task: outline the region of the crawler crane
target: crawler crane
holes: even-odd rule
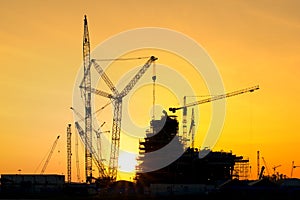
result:
[[[85,131],[81,128],[78,122],[75,125],[82,138],[84,138],[85,150],[85,162],[86,182],[91,183],[93,178],[92,174],[93,168],[92,162],[93,158],[92,135],[93,130],[92,121],[93,120],[92,115],[91,97],[92,93],[98,95],[105,97],[110,99],[114,107],[113,114],[112,126],[111,147],[109,165],[108,171],[108,175],[112,181],[116,180],[117,175],[118,163],[120,141],[120,137],[122,116],[122,102],[123,98],[127,95],[136,84],[150,66],[158,58],[151,56],[148,60],[125,87],[122,91],[119,92],[105,72],[97,62],[100,60],[90,58],[90,42],[88,29],[88,25],[86,15],[84,19],[83,53],[84,69],[84,76],[80,86],[79,86],[82,92],[84,97],[85,111]],[[91,73],[91,69],[92,65],[94,67],[107,86],[111,90],[112,94],[107,93],[107,92],[92,88]],[[103,165],[100,159],[100,164],[102,169]],[[145,57],[135,58],[140,59]]]

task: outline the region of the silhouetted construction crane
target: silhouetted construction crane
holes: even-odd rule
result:
[[[255,86],[243,89],[228,93],[214,96],[209,98],[200,100],[190,103],[187,104],[186,101],[186,96],[184,96],[184,105],[181,107],[174,108],[174,107],[169,108],[169,112],[170,111],[174,113],[178,110],[184,109],[183,110],[183,122],[182,120],[183,126],[183,132],[182,136],[185,141],[186,137],[186,133],[187,133],[186,129],[187,125],[186,127],[187,119],[186,121],[187,112],[187,108],[193,106],[201,104],[206,103],[217,100],[223,99],[229,97],[235,96],[241,94],[247,93],[250,92],[254,92],[254,91],[259,89],[259,86],[257,85]]]
[[[79,157],[78,147],[79,145],[78,138],[78,134],[75,134],[75,154],[76,164],[77,178],[77,182],[80,182],[81,180],[80,176],[80,172]]]
[[[58,140],[60,137],[61,136],[57,136],[57,137],[53,144],[51,148],[50,153],[49,153],[45,163],[44,164],[41,171],[41,174],[44,174],[45,171],[51,158],[55,148],[57,144]]]
[[[282,166],[281,163],[280,165],[274,166],[273,167],[273,174],[276,175],[276,170],[277,168]]]
[[[294,165],[294,161],[292,161],[292,165],[291,174],[291,179],[293,175],[293,172],[294,168],[300,167],[300,166],[298,166]]]
[[[88,150],[91,154],[92,162],[93,160],[98,169],[100,176],[99,178],[103,181],[104,180],[108,181],[110,179],[109,175],[106,170],[105,166],[102,162],[102,160],[96,152],[92,145],[91,145],[90,141],[87,141],[85,140],[86,138],[84,130],[82,129],[78,122],[75,122],[75,126],[85,146],[85,148],[88,148]],[[94,179],[94,177],[91,177],[91,180],[88,180],[88,181],[92,182],[92,179]]]
[[[269,168],[264,158],[265,157],[262,157],[263,163],[264,161],[265,168],[267,172],[268,176],[270,176],[271,175],[269,169]]]
[[[84,71],[84,76],[80,86],[82,90],[84,95],[85,107],[85,129],[84,133],[86,149],[85,147],[85,158],[86,178],[86,182],[90,183],[93,177],[92,174],[92,154],[91,150],[92,146],[92,119],[91,96],[91,92],[111,99],[114,107],[113,121],[112,126],[112,136],[110,156],[109,165],[109,173],[111,180],[115,180],[117,176],[118,162],[119,147],[120,143],[120,139],[122,108],[122,100],[131,90],[146,71],[150,66],[157,58],[152,55],[148,60],[121,92],[119,92],[112,82],[103,70],[98,64],[96,59],[90,59],[90,42],[88,29],[88,25],[86,15],[84,18],[84,26],[83,49]],[[90,70],[93,65],[96,70],[112,92],[114,94],[110,94],[106,92],[92,88],[91,85],[91,72]],[[77,122],[76,128],[80,129],[80,125]],[[135,59],[141,59],[140,57]],[[77,131],[82,132],[81,130]]]
[[[92,154],[90,150],[92,150],[87,146],[92,146],[92,122],[91,101],[91,73],[89,69],[90,69],[90,44],[88,26],[87,19],[85,15],[84,17],[84,26],[83,47],[83,55],[84,73],[84,77],[82,83],[83,87],[85,88],[83,91],[85,103],[85,127],[84,138],[86,147],[85,150],[85,164],[86,182],[91,184],[92,180]]]
[[[101,133],[108,133],[111,131],[101,131],[100,128],[106,123],[104,122],[103,122],[98,130],[96,130],[93,126],[92,128],[97,137],[99,137]],[[78,122],[80,121],[84,121],[85,119],[83,117],[75,108],[71,107],[70,108],[74,113],[74,114],[78,116],[79,120]]]
[[[106,74],[96,62],[95,59],[91,61],[100,75],[101,77],[113,93],[114,94],[110,94],[103,91],[92,88],[91,92],[104,97],[109,98],[113,101],[114,111],[113,117],[112,132],[112,139],[109,164],[109,173],[112,180],[116,180],[117,175],[118,163],[119,147],[120,143],[120,139],[122,108],[122,100],[131,90],[135,86],[138,81],[150,66],[152,62],[158,59],[152,55],[149,59],[129,82],[120,93],[110,80]]]
[[[71,129],[71,124],[68,124],[67,131],[67,182],[70,183],[71,183],[71,159],[72,155],[71,142],[71,134],[72,136]]]
[[[85,136],[84,132],[80,126],[79,123],[79,121],[84,121],[84,119],[83,117],[75,108],[71,107],[70,108],[73,112],[79,119],[75,124],[82,141],[84,145],[86,145]],[[92,145],[91,144],[92,152],[91,151],[93,157],[93,154],[98,154],[95,158],[91,158],[94,159],[98,157],[98,161],[94,161],[97,162],[102,162],[101,152],[100,143],[102,141],[98,141],[97,152],[94,149]],[[77,179],[80,180],[80,176],[79,178],[80,172],[79,166],[78,151],[78,142],[76,139],[76,159],[77,175]],[[92,126],[93,131],[96,135],[97,139],[100,140],[100,134],[104,133],[108,133],[111,131],[101,131],[100,128],[106,123],[104,122],[103,122],[98,130],[97,130],[93,127]],[[101,166],[99,173],[99,175],[103,171],[102,167]],[[106,172],[105,179],[107,179],[108,174]],[[102,165],[103,165],[104,168],[104,164],[99,164]],[[81,132],[78,131],[83,131]],[[97,165],[99,165],[98,163]],[[77,122],[77,125],[76,124]]]

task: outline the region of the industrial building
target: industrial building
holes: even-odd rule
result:
[[[139,164],[136,169],[141,172],[136,174],[136,184],[149,189],[151,193],[172,193],[176,192],[181,194],[197,192],[204,193],[214,188],[213,186],[229,180],[235,179],[237,178],[246,176],[246,168],[249,168],[249,160],[242,157],[244,156],[236,156],[231,152],[215,151],[211,151],[207,149],[208,153],[204,158],[199,158],[199,150],[196,148],[189,148],[176,160],[167,166],[157,170],[146,172],[142,172],[144,170],[154,161],[149,159],[147,153],[160,149],[172,141],[178,143],[183,149],[183,142],[178,133],[178,121],[175,115],[168,116],[165,111],[165,115],[159,120],[151,120],[151,126],[153,132],[149,131],[146,138],[140,141],[139,148]],[[161,155],[162,157],[169,155]]]
[[[59,194],[63,192],[63,190],[65,182],[65,175],[47,174],[48,175],[42,174],[2,174],[1,177],[1,194],[3,195],[7,194],[22,195],[50,195]]]

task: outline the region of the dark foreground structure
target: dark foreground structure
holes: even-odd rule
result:
[[[201,159],[199,156],[200,151],[196,148],[188,148],[184,151],[184,139],[181,138],[178,133],[178,122],[176,116],[169,116],[166,114],[159,120],[151,120],[152,133],[148,132],[146,138],[140,141],[139,150],[140,150],[139,163],[137,170],[136,180],[138,184],[141,184],[145,186],[149,186],[155,184],[204,184],[208,185],[210,184],[214,185],[218,183],[233,179],[235,177],[240,178],[241,174],[240,171],[245,171],[249,166],[249,160],[245,159],[241,156],[237,156],[229,152],[215,152],[208,149],[201,150],[206,153]],[[158,158],[151,156],[151,152],[157,151],[171,143],[173,143],[181,154],[170,164],[154,171],[149,171],[149,167],[153,166],[153,163],[164,163],[164,161],[173,156],[172,150],[165,154],[161,153]],[[242,165],[245,170],[238,170],[237,167],[241,168]]]
[[[196,199],[265,199],[277,200],[282,199],[300,199],[300,179],[288,179],[284,178],[276,179],[262,176],[257,180],[248,180],[247,173],[249,166],[249,160],[233,154],[232,152],[212,151],[208,149],[204,149],[207,154],[203,157],[199,158],[199,150],[195,148],[188,148],[184,151],[184,142],[178,133],[178,122],[176,116],[169,116],[166,114],[159,120],[151,120],[152,133],[149,131],[146,138],[140,141],[139,148],[140,152],[138,169],[134,182],[124,181],[117,181],[105,186],[101,185],[97,181],[93,184],[79,183],[66,183],[64,175],[60,175],[50,174],[46,175],[30,174],[5,174],[1,175],[1,186],[0,199],[7,199],[84,199],[103,199],[107,200],[112,199],[140,200],[144,199],[157,200],[179,199],[177,200],[187,199],[191,200]],[[155,170],[149,170],[155,162],[160,162],[175,155],[164,155],[162,154],[158,157],[151,157],[150,153],[160,150],[171,143],[174,144],[181,154],[173,161]]]

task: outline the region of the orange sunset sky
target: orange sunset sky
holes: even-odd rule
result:
[[[1,21],[0,36],[0,59],[1,63],[0,84],[1,88],[0,101],[0,174],[11,173],[40,173],[40,166],[57,136],[61,136],[45,173],[66,174],[66,128],[69,123],[74,124],[73,114],[71,110],[74,84],[78,72],[82,64],[83,16],[87,14],[91,44],[91,50],[109,37],[127,30],[146,27],[158,27],[171,29],[191,37],[206,50],[216,65],[223,80],[225,90],[229,92],[256,85],[260,86],[259,91],[226,99],[226,118],[220,137],[213,149],[217,151],[222,150],[249,158],[251,169],[251,178],[257,178],[257,151],[264,157],[270,170],[277,165],[282,165],[275,170],[290,177],[293,161],[300,166],[300,149],[299,116],[300,86],[299,82],[300,68],[300,2],[296,0],[230,0],[224,1],[212,0],[160,1],[156,0],[148,1],[129,0],[125,1],[105,1],[76,1],[0,0],[0,17]],[[84,180],[84,157],[82,144],[79,148],[80,153],[81,179]],[[76,182],[75,153],[73,153],[72,180]],[[203,107],[203,115],[209,117],[209,103]],[[300,168],[294,168],[293,177],[300,178]],[[119,174],[119,179],[127,179],[133,175]],[[74,148],[75,130],[72,125],[72,142]],[[207,127],[209,121],[203,120],[203,127]],[[163,59],[164,53],[160,53],[158,62]],[[121,139],[121,146],[127,144]],[[125,165],[124,158],[119,165]],[[138,61],[134,64],[143,64],[144,62]],[[200,145],[202,141],[196,141],[196,145]],[[150,88],[148,96],[152,94]],[[133,114],[135,108],[131,107]]]

